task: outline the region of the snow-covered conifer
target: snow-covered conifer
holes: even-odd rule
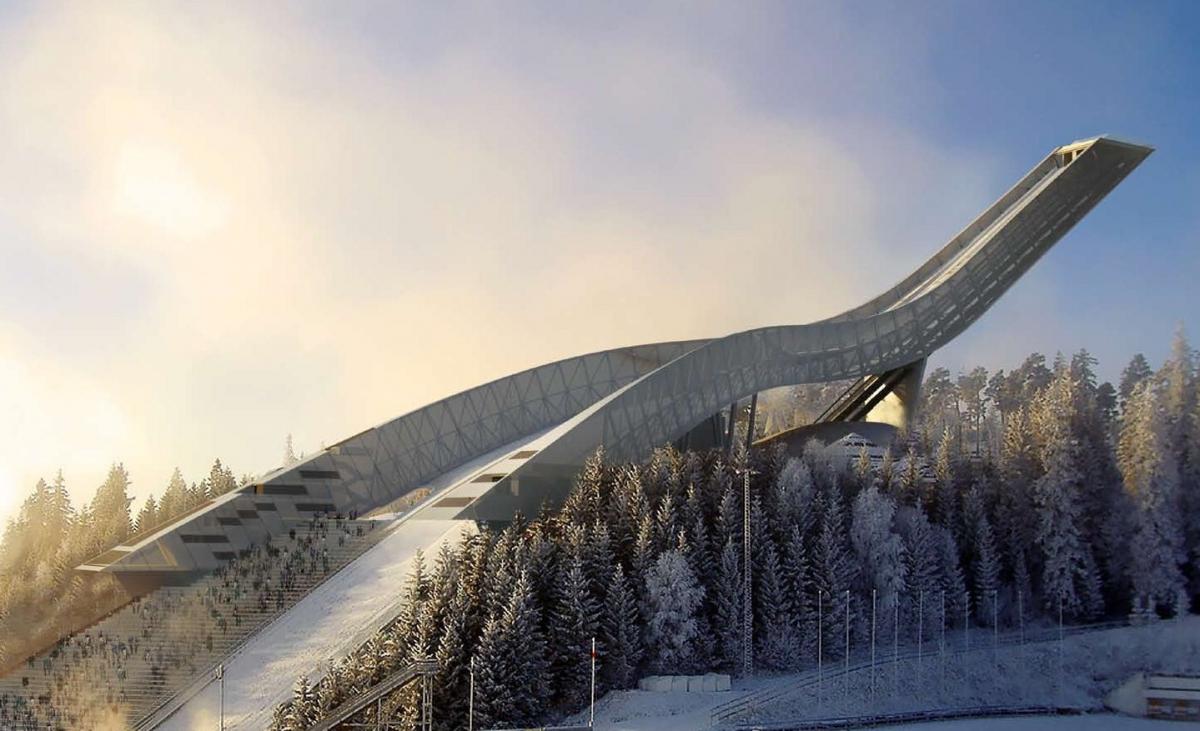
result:
[[[618,689],[630,688],[635,682],[642,655],[638,613],[635,598],[621,567],[617,565],[612,574],[608,585],[600,625],[601,642],[600,669],[602,682],[607,688]]]
[[[885,617],[893,617],[893,609],[907,588],[907,570],[903,541],[893,528],[895,505],[893,501],[876,487],[871,487],[859,493],[854,503],[851,528],[851,542],[858,560],[860,579],[863,583],[862,590],[864,596],[874,590],[877,594],[880,609]],[[890,626],[890,622],[884,622],[885,626]]]
[[[1184,607],[1185,583],[1180,567],[1186,560],[1183,531],[1179,521],[1182,504],[1179,493],[1179,474],[1170,439],[1168,415],[1162,394],[1148,381],[1136,388],[1129,399],[1119,445],[1119,461],[1126,490],[1136,507],[1135,530],[1131,545],[1131,560],[1133,587],[1142,605],[1148,609],[1163,607],[1173,610]]]
[[[731,540],[724,545],[713,586],[713,631],[715,635],[714,656],[718,667],[730,671],[740,667],[742,651],[742,620],[743,604],[742,575],[739,546]]]
[[[679,551],[671,550],[660,555],[648,574],[646,580],[650,613],[647,635],[652,663],[661,671],[667,673],[686,673],[692,671],[698,630],[696,615],[704,596],[704,592],[687,561]]]

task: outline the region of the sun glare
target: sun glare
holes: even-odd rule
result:
[[[179,238],[193,238],[210,233],[222,225],[228,214],[228,204],[222,197],[205,188],[176,150],[166,146],[131,142],[122,148],[116,159],[114,173],[114,208],[118,213]]]

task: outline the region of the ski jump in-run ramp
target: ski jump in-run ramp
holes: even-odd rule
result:
[[[365,633],[385,622],[403,573],[417,548],[429,549],[483,522],[501,522],[561,505],[583,460],[600,445],[614,459],[638,459],[660,445],[703,433],[720,436],[719,417],[730,404],[777,386],[858,379],[822,420],[906,420],[916,399],[925,359],[980,317],[1006,290],[1153,151],[1148,147],[1099,136],[1055,149],[925,263],[893,287],[859,307],[816,323],[758,328],[713,339],[657,343],[598,352],[543,365],[467,390],[362,432],[212,502],[176,522],[99,555],[79,569],[113,574],[139,591],[213,569],[241,549],[280,533],[287,524],[323,513],[371,515],[425,488],[431,495],[415,509],[388,525],[389,536],[282,616],[225,662],[226,722],[228,728],[261,728],[300,674],[318,677],[325,662],[352,649]],[[185,728],[187,706],[162,727]],[[213,703],[205,692],[188,703]]]

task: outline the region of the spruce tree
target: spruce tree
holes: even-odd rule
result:
[[[854,503],[851,530],[851,544],[857,557],[862,595],[866,596],[875,590],[882,616],[889,619],[882,626],[889,626],[894,608],[907,588],[907,569],[903,541],[893,528],[895,506],[891,499],[882,493],[875,486],[859,493]]]
[[[603,650],[600,655],[600,674],[604,686],[611,689],[624,689],[632,687],[636,680],[642,653],[638,614],[635,597],[619,563],[612,573],[608,585],[602,614],[600,631]]]
[[[1120,464],[1126,490],[1136,507],[1135,530],[1131,546],[1132,580],[1137,599],[1146,610],[1162,607],[1174,611],[1186,610],[1185,594],[1186,588],[1180,565],[1186,561],[1183,532],[1179,522],[1181,507],[1177,464],[1170,440],[1168,414],[1160,392],[1147,381],[1136,388],[1128,401],[1119,447]]]
[[[646,582],[650,613],[647,629],[647,641],[651,662],[660,672],[685,674],[693,670],[698,632],[697,614],[703,600],[704,591],[683,555],[677,549],[661,553],[646,578]]]
[[[815,546],[814,561],[814,574],[816,588],[824,598],[823,605],[828,609],[827,620],[823,624],[824,646],[830,649],[830,654],[835,656],[841,653],[843,634],[846,628],[846,614],[849,607],[851,625],[856,621],[856,613],[848,593],[857,580],[857,566],[850,555],[840,495],[836,485],[824,490],[824,507],[821,529]]]
[[[107,548],[118,544],[131,534],[132,524],[129,508],[132,500],[128,492],[131,483],[127,472],[122,464],[118,463],[111,467],[106,480],[97,490],[91,505],[95,523],[93,529],[96,544]]]
[[[565,570],[558,572],[553,603],[550,609],[549,644],[551,655],[551,679],[554,689],[555,702],[566,712],[573,712],[582,707],[587,699],[590,677],[590,664],[588,660],[592,638],[597,635],[599,607],[592,598],[581,561],[577,558],[570,561]]]
[[[1127,404],[1135,389],[1144,382],[1153,376],[1153,371],[1143,353],[1136,353],[1122,372],[1118,390],[1118,397],[1119,405],[1122,415],[1126,412]]]
[[[715,655],[717,666],[727,671],[733,671],[741,666],[742,644],[742,623],[743,601],[741,559],[739,546],[729,539],[722,550],[714,585],[713,629],[716,636]]]
[[[1072,406],[1074,399],[1074,383],[1068,370],[1061,368],[1051,384],[1039,396],[1034,406],[1033,421],[1043,474],[1034,482],[1033,498],[1037,516],[1035,523],[1035,539],[1041,555],[1043,605],[1048,612],[1057,612],[1060,603],[1068,616],[1084,616],[1087,608],[1085,585],[1092,580],[1087,574],[1090,559],[1082,524],[1081,483],[1083,478],[1079,465],[1078,443],[1071,430]]]

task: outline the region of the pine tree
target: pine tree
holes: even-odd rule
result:
[[[617,565],[611,576],[605,598],[600,631],[603,650],[600,655],[600,671],[604,686],[611,689],[623,689],[631,687],[635,681],[642,655],[638,614],[635,599],[621,566]]]
[[[577,558],[570,561],[566,569],[559,572],[550,613],[549,644],[551,655],[551,679],[555,689],[554,696],[557,704],[566,712],[574,712],[583,706],[587,698],[590,678],[590,664],[588,660],[591,640],[597,633],[597,620],[599,608],[592,598],[581,561]]]
[[[892,529],[895,506],[891,499],[872,487],[859,493],[854,503],[851,531],[851,544],[857,556],[863,596],[875,590],[883,616],[889,618],[893,616],[892,610],[899,602],[901,594],[907,590],[907,568],[902,538]]]
[[[188,499],[188,488],[179,468],[176,466],[159,503],[158,514],[163,522],[172,520],[181,514],[187,509]]]
[[[942,551],[939,545],[940,539],[921,506],[899,508],[895,522],[904,541],[906,565],[906,579],[911,599],[926,608],[934,606],[931,602],[940,600],[940,593],[943,587],[942,578]],[[920,614],[921,620],[928,629],[932,615],[923,610]]]
[[[943,526],[936,526],[934,530],[933,542],[938,553],[941,590],[945,593],[946,621],[948,626],[953,626],[955,617],[962,617],[966,604],[967,585],[962,572],[957,543],[952,533]]]
[[[663,673],[686,673],[692,670],[695,657],[695,645],[698,635],[697,614],[705,593],[683,555],[676,549],[661,554],[646,577],[647,592],[650,608],[647,636],[652,662]]]
[[[106,480],[98,489],[92,501],[92,512],[95,522],[93,529],[96,543],[104,547],[110,547],[118,544],[131,534],[132,524],[129,509],[132,499],[128,493],[130,482],[129,476],[122,464],[118,463],[111,467]]]
[[[906,455],[900,477],[898,491],[900,500],[909,505],[928,504],[923,495],[922,474],[921,476],[919,459],[914,448],[910,446]]]
[[[1147,381],[1136,388],[1127,403],[1126,415],[1119,446],[1120,464],[1126,490],[1136,506],[1135,531],[1131,547],[1133,585],[1138,599],[1144,608],[1165,607],[1178,612],[1186,609],[1184,578],[1179,566],[1186,560],[1183,532],[1178,519],[1181,507],[1177,466],[1170,439],[1168,415],[1160,393]]]
[[[1074,384],[1069,372],[1063,367],[1049,386],[1039,395],[1034,411],[1034,421],[1044,474],[1034,483],[1033,497],[1036,510],[1035,539],[1042,557],[1042,600],[1047,611],[1056,612],[1061,601],[1064,611],[1070,616],[1088,616],[1090,587],[1096,579],[1089,572],[1089,566],[1094,564],[1082,528],[1082,509],[1080,497],[1082,475],[1079,465],[1078,443],[1071,431],[1071,422]]]
[[[815,547],[814,562],[815,587],[823,598],[822,603],[828,608],[827,621],[823,622],[824,646],[830,649],[830,654],[836,656],[843,646],[842,636],[846,628],[845,620],[848,605],[853,625],[857,616],[848,593],[857,580],[857,566],[852,559],[849,551],[841,501],[838,489],[834,487],[825,491],[822,525]]]
[[[563,521],[570,525],[591,525],[600,519],[600,514],[605,476],[604,454],[602,448],[599,448],[585,460],[574,487],[564,503],[562,510]]]
[[[797,648],[787,666],[791,668],[799,667],[803,655],[815,653],[816,619],[816,590],[809,558],[809,551],[804,534],[798,526],[793,526],[784,545],[782,560],[782,573],[785,591],[786,613]]]
[[[1128,401],[1137,387],[1153,376],[1153,371],[1143,354],[1137,352],[1122,373],[1118,390],[1118,397],[1121,414],[1125,413]]]
[[[958,537],[961,532],[959,517],[958,495],[956,487],[953,460],[953,437],[948,427],[944,432],[936,452],[934,461],[935,495],[932,504],[934,517],[939,524],[950,529]]]
[[[977,617],[981,623],[990,624],[992,615],[985,603],[993,601],[1000,586],[1000,566],[994,536],[988,518],[984,514],[973,525],[974,555],[975,559],[972,568],[974,593],[977,599]]]
[[[156,501],[153,495],[149,495],[139,512],[134,525],[134,531],[140,533],[158,524],[158,510]]]
[[[722,550],[713,590],[714,598],[714,613],[713,628],[716,635],[715,650],[715,657],[718,667],[730,671],[740,667],[742,652],[742,636],[741,629],[743,606],[741,560],[739,546],[729,539]]]
[[[232,470],[222,464],[220,459],[216,459],[210,471],[209,477],[206,482],[208,490],[208,499],[228,493],[237,487],[237,482]]]
[[[768,539],[760,551],[760,556],[755,565],[755,592],[754,611],[756,623],[754,634],[756,647],[755,655],[766,667],[779,670],[786,669],[799,652],[799,638],[792,621],[792,608],[789,603],[780,561],[773,540]]]
[[[540,619],[528,574],[522,571],[516,582],[502,612],[488,621],[482,636],[476,663],[476,710],[478,722],[482,727],[534,724],[545,710],[549,699],[546,690],[547,665],[545,640],[540,627]]]

